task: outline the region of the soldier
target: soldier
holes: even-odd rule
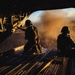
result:
[[[33,23],[29,20],[28,20],[25,22],[26,28],[25,30],[20,28],[21,30],[25,31],[25,39],[28,40],[28,41],[24,47],[24,53],[31,54],[35,52],[36,53],[41,53],[42,52],[42,48],[40,44],[40,41],[38,31],[36,27],[31,24]]]
[[[58,51],[61,56],[68,56],[72,54],[73,52],[72,53],[73,50],[71,49],[75,48],[75,44],[74,43],[70,37],[69,32],[70,34],[70,32],[67,26],[64,26],[61,31],[61,34],[58,36],[57,41],[57,45]]]

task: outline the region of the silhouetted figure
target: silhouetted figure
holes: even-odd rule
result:
[[[9,14],[6,19],[8,19],[5,21],[7,22],[3,24],[3,25],[6,30],[6,32],[5,30],[2,34],[2,39],[0,40],[0,44],[1,43],[8,37],[12,34],[12,30],[13,26],[11,23],[11,16]]]
[[[10,33],[11,33],[13,26],[11,22],[11,15],[7,15],[6,20],[7,21],[3,24],[6,29],[7,32]]]
[[[29,41],[25,44],[24,49],[24,53],[31,54],[35,52],[36,53],[41,53],[42,52],[42,48],[40,44],[39,36],[38,31],[36,27],[31,24],[33,23],[29,20],[28,19],[25,23],[26,27],[26,29],[23,29],[19,28],[24,31],[25,31],[25,39]]]
[[[4,25],[6,29],[6,31],[10,33],[12,31],[13,25],[12,27],[11,23],[8,23],[4,24]]]
[[[68,56],[73,55],[74,51],[75,50],[71,50],[74,49],[75,45],[71,38],[70,37],[69,32],[70,34],[70,32],[67,26],[64,26],[61,31],[61,33],[58,37],[57,40],[57,44],[58,52],[60,55],[61,56]]]

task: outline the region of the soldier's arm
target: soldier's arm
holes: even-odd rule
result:
[[[22,29],[20,30],[24,31],[26,30],[21,27],[18,27],[18,29]]]
[[[69,41],[71,45],[71,46],[75,48],[75,44],[71,38],[69,36]]]

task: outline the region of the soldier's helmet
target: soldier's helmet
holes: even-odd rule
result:
[[[32,22],[30,20],[26,20],[25,25],[27,26],[25,27],[32,25]]]
[[[68,30],[68,26],[64,26],[61,31],[61,33],[70,33],[69,28]]]

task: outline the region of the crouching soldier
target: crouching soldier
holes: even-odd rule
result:
[[[36,27],[31,24],[33,23],[29,20],[28,19],[25,23],[26,27],[26,29],[23,29],[19,28],[24,31],[25,31],[25,38],[27,41],[27,42],[24,47],[24,54],[30,54],[37,53],[41,53],[42,51],[42,46],[40,45],[40,41],[38,31]]]

